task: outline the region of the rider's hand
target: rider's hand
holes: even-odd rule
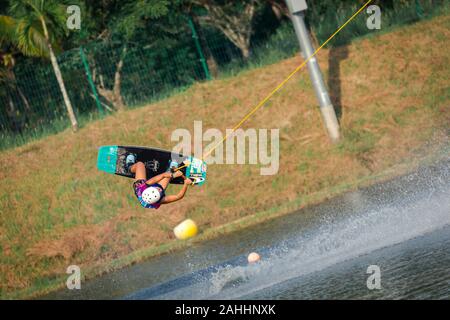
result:
[[[193,181],[191,179],[187,178],[184,180],[184,184],[192,185],[193,183]]]
[[[179,170],[173,173],[173,178],[176,178],[182,176],[183,174],[181,170]]]

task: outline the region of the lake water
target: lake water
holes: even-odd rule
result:
[[[162,256],[83,283],[81,291],[62,290],[44,297],[50,299],[214,299],[450,299],[450,160],[448,159],[391,181],[349,193],[313,207],[307,208],[283,217],[209,241],[191,247],[185,250]],[[380,272],[380,289],[367,288],[368,266],[376,265]],[[263,257],[259,263],[248,265],[245,257],[252,251],[257,251]]]

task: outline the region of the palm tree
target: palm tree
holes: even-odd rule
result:
[[[69,97],[66,90],[60,69],[54,52],[54,48],[57,38],[64,35],[66,19],[64,7],[55,0],[14,0],[10,8],[11,16],[0,16],[0,40],[7,40],[14,44],[24,55],[50,58],[53,69],[63,97],[72,126],[73,131],[77,131],[78,125]]]

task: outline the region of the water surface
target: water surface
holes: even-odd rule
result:
[[[391,181],[355,191],[310,208],[303,209],[286,216],[193,246],[185,250],[150,259],[140,264],[83,283],[80,291],[61,290],[46,297],[52,299],[93,299],[125,298],[130,299],[366,299],[449,299],[450,249],[450,160],[446,160]],[[369,290],[366,285],[368,265],[378,265],[381,272],[381,290]],[[262,262],[252,265],[247,265],[246,256],[251,250],[261,253]]]

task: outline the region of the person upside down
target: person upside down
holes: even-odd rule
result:
[[[126,160],[126,166],[129,171],[135,175],[135,180],[133,184],[133,189],[135,194],[141,205],[145,208],[149,208],[158,209],[163,204],[171,203],[183,199],[189,185],[193,184],[191,179],[184,177],[181,171],[162,173],[147,180],[145,166],[143,162],[135,162],[135,155],[129,154]],[[166,195],[165,192],[171,180],[183,176],[184,178],[184,183],[182,188],[178,194],[174,195]],[[171,163],[170,167],[173,167]]]

